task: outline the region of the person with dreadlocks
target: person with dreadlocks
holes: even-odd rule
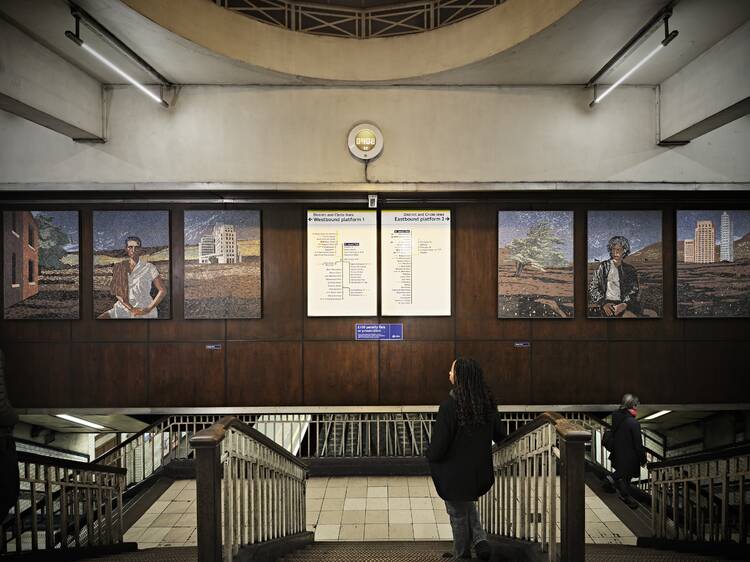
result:
[[[494,474],[492,464],[492,441],[499,442],[504,436],[495,404],[490,390],[485,382],[481,367],[474,359],[458,358],[452,364],[449,374],[449,379],[453,387],[447,400],[440,405],[429,448],[426,452],[430,465],[432,478],[439,495],[445,502],[453,533],[454,558],[471,558],[472,545],[480,559],[487,560],[492,556],[486,532],[482,527],[476,504],[477,499],[488,491],[494,483]],[[452,556],[447,552],[444,557]]]
[[[637,271],[635,267],[623,260],[630,254],[631,248],[628,239],[622,236],[614,236],[609,241],[607,247],[611,259],[602,261],[592,275],[589,285],[589,305],[594,313],[606,317],[636,317],[640,311],[639,298],[639,284]]]

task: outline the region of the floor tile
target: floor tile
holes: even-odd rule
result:
[[[365,519],[366,523],[371,524],[388,524],[388,510],[368,510],[366,512]]]
[[[418,540],[421,539],[438,539],[439,537],[436,523],[426,524],[413,524],[414,532],[414,538]]]
[[[379,539],[388,539],[388,524],[365,524],[364,540]]]
[[[430,498],[419,498],[412,497],[410,500],[411,510],[421,509],[433,509],[433,505]]]
[[[388,496],[387,491],[388,493],[388,488],[385,486],[378,487],[374,487],[370,486],[367,490],[367,498],[387,498]]]
[[[413,527],[411,524],[389,524],[388,529],[388,535],[390,539],[395,540],[411,540],[415,538]]]
[[[349,524],[365,524],[365,510],[345,510],[342,514],[342,524],[348,525]]]
[[[346,492],[346,498],[367,498],[367,487],[363,486],[361,487],[347,487]]]
[[[161,541],[164,537],[171,529],[167,527],[158,528],[160,527],[150,527],[143,532],[139,538],[139,546],[141,542],[148,543],[157,543]]]
[[[442,523],[438,523],[437,525],[439,538],[442,540],[453,540],[452,529],[450,524]]]
[[[412,510],[412,517],[413,523],[436,523],[434,511],[431,509],[427,510]]]
[[[320,511],[322,505],[323,499],[318,499],[306,497],[306,511]]]
[[[149,528],[153,528],[157,527],[159,528],[170,527],[168,528],[174,527],[177,522],[183,514],[167,514],[163,513],[158,515],[154,521]]]
[[[341,524],[342,516],[342,511],[321,511],[318,520],[318,526],[323,525],[337,525]]]
[[[197,527],[197,517],[195,513],[186,513],[182,514],[173,527],[191,527],[193,528]]]
[[[339,488],[341,487],[346,488],[348,483],[348,477],[331,477],[328,482],[327,489],[334,488]]]
[[[388,506],[388,502],[387,498],[367,498],[366,503],[366,508],[369,512],[369,510],[387,510]]]
[[[322,501],[321,511],[339,511],[343,510],[344,500],[343,498],[329,499],[327,498]],[[309,510],[309,503],[308,508]]]
[[[328,487],[325,491],[325,498],[342,499],[346,497],[347,487],[342,487],[334,488]]]
[[[326,489],[323,487],[316,487],[312,488],[308,487],[306,491],[306,496],[308,499],[315,498],[320,498],[322,499],[325,495]]]
[[[434,511],[435,519],[437,523],[449,523],[450,521],[447,511],[443,508],[444,509],[436,509],[432,511]]]
[[[388,515],[388,520],[389,524],[412,524],[412,514],[411,510],[405,509],[399,509],[397,510],[389,510]]]
[[[346,498],[344,504],[344,510],[360,510],[364,511],[366,508],[366,498]]]
[[[193,530],[189,528],[171,528],[167,534],[163,537],[162,542],[175,543],[183,543],[187,541]]]
[[[409,488],[405,486],[392,486],[394,487],[388,486],[388,498],[409,498]]]
[[[420,497],[429,498],[430,496],[427,486],[409,486],[409,497]]]
[[[340,529],[340,525],[318,525],[315,530],[315,541],[323,541],[330,540],[334,541],[338,539]]]
[[[339,540],[344,541],[362,541],[364,538],[364,532],[365,524],[358,524],[356,525],[342,525],[340,529],[339,536]]]
[[[388,498],[388,510],[407,510],[411,509],[411,507],[409,498]]]

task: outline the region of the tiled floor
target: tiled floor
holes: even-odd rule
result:
[[[452,540],[452,534],[444,502],[438,497],[431,479],[426,477],[361,477],[313,478],[308,481],[307,492],[307,529],[315,532],[316,541],[409,540],[423,540],[427,539]],[[586,488],[585,507],[587,542],[602,544],[635,544],[636,538],[591,489]],[[559,523],[559,497],[557,517]]]
[[[308,530],[315,532],[315,541],[430,540],[452,540],[452,534],[444,502],[438,496],[430,477],[356,477],[312,478],[308,480],[306,513]],[[137,542],[140,548],[175,546],[196,546],[196,516],[195,481],[182,480],[174,483],[125,534],[125,541]],[[585,501],[587,543],[635,545],[636,538],[593,491],[587,487]]]
[[[195,481],[189,480],[178,480],[167,490],[125,534],[124,538],[125,542],[137,542],[140,549],[155,547],[184,546],[196,546],[196,496]]]

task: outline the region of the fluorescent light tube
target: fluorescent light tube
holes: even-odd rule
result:
[[[652,51],[630,70],[591,102],[591,106],[602,101],[609,93],[617,87],[664,47],[665,46],[661,43]]]
[[[91,428],[101,430],[107,429],[106,427],[87,420],[66,414],[57,414],[56,417],[81,425]]]
[[[649,415],[650,416],[643,417],[641,421],[647,421],[656,419],[672,412],[669,410],[661,410]]]
[[[146,95],[164,107],[168,107],[168,103],[155,94],[124,71],[115,65],[83,41],[77,36],[66,30],[66,35],[73,41],[99,61],[133,85]]]

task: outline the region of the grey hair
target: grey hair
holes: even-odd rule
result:
[[[609,241],[607,245],[607,249],[611,258],[612,250],[613,245],[620,245],[623,249],[623,258],[628,256],[631,250],[629,240],[623,236],[613,236]]]
[[[627,409],[636,408],[640,405],[640,401],[638,397],[634,395],[627,393],[622,396],[621,403],[621,409]]]

